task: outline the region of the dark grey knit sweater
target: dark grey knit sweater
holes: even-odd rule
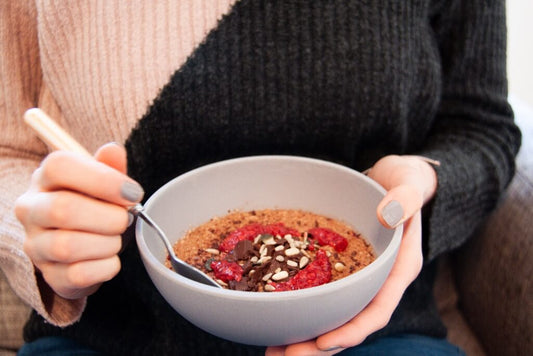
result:
[[[148,196],[168,180],[195,167],[226,158],[257,154],[294,154],[327,159],[361,170],[388,154],[421,154],[440,160],[438,193],[424,212],[424,269],[416,281],[409,287],[388,326],[368,339],[399,332],[419,333],[439,337],[446,336],[431,295],[437,256],[461,245],[494,207],[514,172],[514,158],[520,143],[520,134],[513,123],[511,110],[506,100],[506,40],[504,0],[242,0],[236,4],[161,91],[128,139],[129,173],[145,187]],[[122,255],[122,272],[89,299],[87,308],[80,322],[63,329],[53,327],[34,314],[24,331],[27,340],[44,335],[67,335],[110,355],[238,355],[262,353],[264,349],[236,344],[216,338],[194,327],[175,313],[153,287],[140,261],[135,244],[130,244]]]

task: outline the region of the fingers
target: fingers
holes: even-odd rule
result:
[[[421,216],[418,211],[413,218],[406,222],[404,232],[404,236],[401,242],[400,249],[398,256],[388,277],[382,287],[367,307],[350,321],[337,329],[318,338],[316,342],[318,348],[325,350],[335,346],[349,347],[357,345],[364,341],[367,336],[376,331],[386,326],[409,284],[417,277],[422,267],[422,254],[420,246],[421,242]]]
[[[127,155],[126,151],[124,147],[116,143],[108,143],[99,148],[95,154],[96,160],[105,164],[117,170],[122,173],[126,174],[127,168]]]
[[[390,189],[377,207],[377,214],[378,218],[383,225],[392,228],[394,228],[402,223],[422,208],[423,204],[423,199],[422,192],[415,186],[407,184],[403,184]]]
[[[266,349],[265,356],[284,356],[285,354],[285,346],[271,346]]]
[[[32,201],[26,209],[26,213],[21,213],[22,202],[16,212],[26,228],[27,236],[24,243],[24,250],[50,287],[59,295],[65,298],[79,298],[91,294],[98,289],[99,285],[115,276],[120,269],[120,263],[117,255],[122,246],[120,233],[124,231],[128,223],[128,212],[122,207],[93,199],[70,192],[39,193],[37,197],[33,194],[28,200]]]
[[[49,229],[37,234],[32,238],[26,239],[24,245],[24,250],[32,259],[35,265],[39,266],[44,263],[58,263],[67,264],[81,261],[103,259],[111,257],[119,252],[122,246],[121,235],[111,236],[105,236],[83,232],[54,229]]]
[[[386,326],[407,288],[418,275],[422,267],[423,258],[421,244],[421,208],[435,193],[437,182],[436,172],[428,163],[413,156],[396,156],[392,155],[383,158],[376,163],[369,172],[369,176],[383,186],[387,192],[377,207],[377,217],[385,227],[393,228],[403,223],[404,227],[399,253],[388,277],[372,301],[356,316],[352,320],[340,327],[319,337],[314,341],[305,342],[284,347],[272,347],[267,350],[267,356],[286,355],[332,355],[341,351],[346,348],[360,344],[372,333]]]
[[[118,170],[94,159],[69,152],[59,151],[49,154],[35,174],[34,180],[41,191],[70,190],[102,200],[125,206],[140,201],[144,193],[141,187],[134,181]],[[110,153],[104,149],[99,155],[121,169],[125,163],[118,162],[116,153]]]
[[[120,236],[129,224],[129,216],[125,207],[141,200],[144,193],[140,185],[126,175],[126,150],[115,144],[109,144],[100,148],[94,158],[68,152],[52,152],[42,163],[33,175],[30,189],[17,200],[14,213],[24,226],[27,236],[24,243],[24,250],[40,272],[48,285],[60,296],[71,299],[87,296],[97,290],[101,284],[113,278],[120,269],[120,261],[118,256],[122,242]]]
[[[69,191],[58,191],[47,193],[43,192],[39,193],[25,194],[18,200],[15,212],[18,218],[26,228],[27,233],[31,234],[33,228],[53,228],[71,230],[86,231],[106,235],[114,235],[121,234],[127,228],[129,221],[128,213],[123,207],[95,199]]]
[[[436,172],[427,162],[413,156],[399,156],[391,155],[380,159],[369,172],[369,176],[383,186],[387,191],[385,196],[377,207],[377,216],[381,223],[386,227],[393,228],[401,224],[422,208],[425,202],[429,200],[435,193],[437,182]]]
[[[72,299],[77,299],[92,294],[102,283],[111,279],[120,271],[120,259],[115,255],[105,259],[89,260],[77,262],[69,264],[53,263],[48,263],[44,264],[39,267],[43,277],[54,291],[63,298]]]
[[[268,347],[265,353],[265,356],[299,356],[303,355],[310,356],[329,356],[340,352],[345,348],[339,347],[332,347],[331,350],[320,350],[314,341],[307,341],[309,342],[304,342],[287,346],[282,346]]]
[[[286,346],[268,347],[266,356],[318,355],[332,355],[340,352],[346,348],[355,346],[363,342],[368,335],[386,326],[402,297],[405,290],[419,273],[422,266],[422,255],[420,247],[421,239],[421,212],[416,212],[413,217],[405,222],[404,236],[401,242],[400,251],[387,280],[367,307],[350,321],[342,326],[311,341]]]

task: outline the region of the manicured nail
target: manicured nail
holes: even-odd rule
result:
[[[340,346],[331,346],[325,349],[322,349],[322,351],[333,351],[343,348]]]
[[[392,228],[396,227],[399,224],[403,217],[404,213],[403,209],[401,205],[398,201],[392,200],[383,208],[381,214],[384,221]]]
[[[122,184],[121,189],[121,196],[125,199],[131,202],[136,202],[141,200],[144,194],[144,191],[140,185],[134,182],[127,181]]]
[[[133,222],[134,218],[133,213],[132,215],[129,211],[128,214],[128,220],[127,227],[130,227]]]

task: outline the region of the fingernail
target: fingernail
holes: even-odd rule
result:
[[[125,199],[131,202],[136,202],[141,200],[144,194],[144,191],[140,185],[134,182],[127,181],[122,184],[121,189],[121,196]]]
[[[127,227],[130,227],[133,222],[134,218],[133,213],[132,215],[129,211],[128,214],[128,222]]]
[[[340,346],[331,346],[325,349],[322,349],[322,351],[332,351],[337,350],[343,348]]]
[[[383,208],[381,214],[384,221],[392,228],[397,226],[402,219],[404,214],[403,209],[401,205],[398,201],[392,200]]]

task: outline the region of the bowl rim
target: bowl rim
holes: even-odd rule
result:
[[[366,279],[371,278],[373,272],[391,258],[395,258],[403,235],[403,223],[395,228],[390,242],[381,254],[371,263],[358,271],[338,280],[314,287],[297,290],[273,292],[269,293],[232,290],[212,287],[182,276],[169,269],[152,254],[145,241],[142,231],[146,223],[141,219],[137,219],[135,230],[135,236],[138,249],[144,264],[148,265],[166,279],[169,279],[182,286],[212,296],[257,302],[266,301],[275,301],[282,297],[286,299],[311,297],[326,292],[333,292],[343,289],[355,279]],[[318,164],[357,175],[383,194],[387,191],[378,183],[360,172],[343,165],[321,159],[289,155],[257,155],[233,158],[215,162],[188,171],[168,181],[149,197],[144,205],[147,209],[174,184],[190,177],[221,166],[260,160],[298,161]]]

